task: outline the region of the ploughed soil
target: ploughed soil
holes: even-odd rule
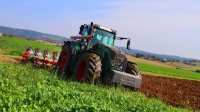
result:
[[[0,62],[7,63],[19,63],[20,59],[20,57],[12,57],[8,55],[4,55],[0,54]]]
[[[142,86],[140,90],[142,92],[147,96],[151,97],[155,97],[160,99],[167,103],[172,105],[175,106],[184,107],[200,110],[200,81],[186,80],[183,79],[169,78],[157,76],[147,75],[143,75]]]

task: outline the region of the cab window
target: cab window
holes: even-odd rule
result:
[[[100,42],[104,44],[109,46],[113,46],[114,42],[114,34],[111,33],[103,30],[97,29],[95,30],[97,31],[95,31],[93,40],[95,40],[92,42],[96,42],[93,44],[97,44],[95,43]]]

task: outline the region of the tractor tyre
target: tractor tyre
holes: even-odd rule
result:
[[[59,57],[58,61],[55,68],[58,70],[58,74],[62,75],[60,76],[64,78],[65,77],[66,79],[65,74],[69,75],[69,69],[70,71],[69,64],[70,60],[71,50],[69,46],[67,45],[63,46],[63,47]]]
[[[83,54],[78,60],[76,68],[76,79],[79,81],[83,81],[91,83],[96,83],[100,79],[100,75],[102,70],[101,69],[101,64],[102,66],[100,56],[96,55],[98,54],[92,53],[85,53],[87,54]]]
[[[133,75],[137,76],[141,73],[139,73],[139,68],[138,70],[137,64],[129,62],[128,61],[127,66],[125,72]]]

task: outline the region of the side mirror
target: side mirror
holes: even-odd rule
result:
[[[127,49],[130,50],[130,42],[131,44],[130,38],[127,42]]]
[[[88,32],[88,35],[91,35],[93,30],[93,22],[91,22]]]

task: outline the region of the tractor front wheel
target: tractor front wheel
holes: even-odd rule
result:
[[[84,53],[83,56],[82,54],[78,60],[76,68],[76,79],[79,81],[83,81],[91,83],[93,83],[98,80],[100,79],[101,69],[101,64],[102,66],[100,56],[96,55],[98,54],[92,53]]]

